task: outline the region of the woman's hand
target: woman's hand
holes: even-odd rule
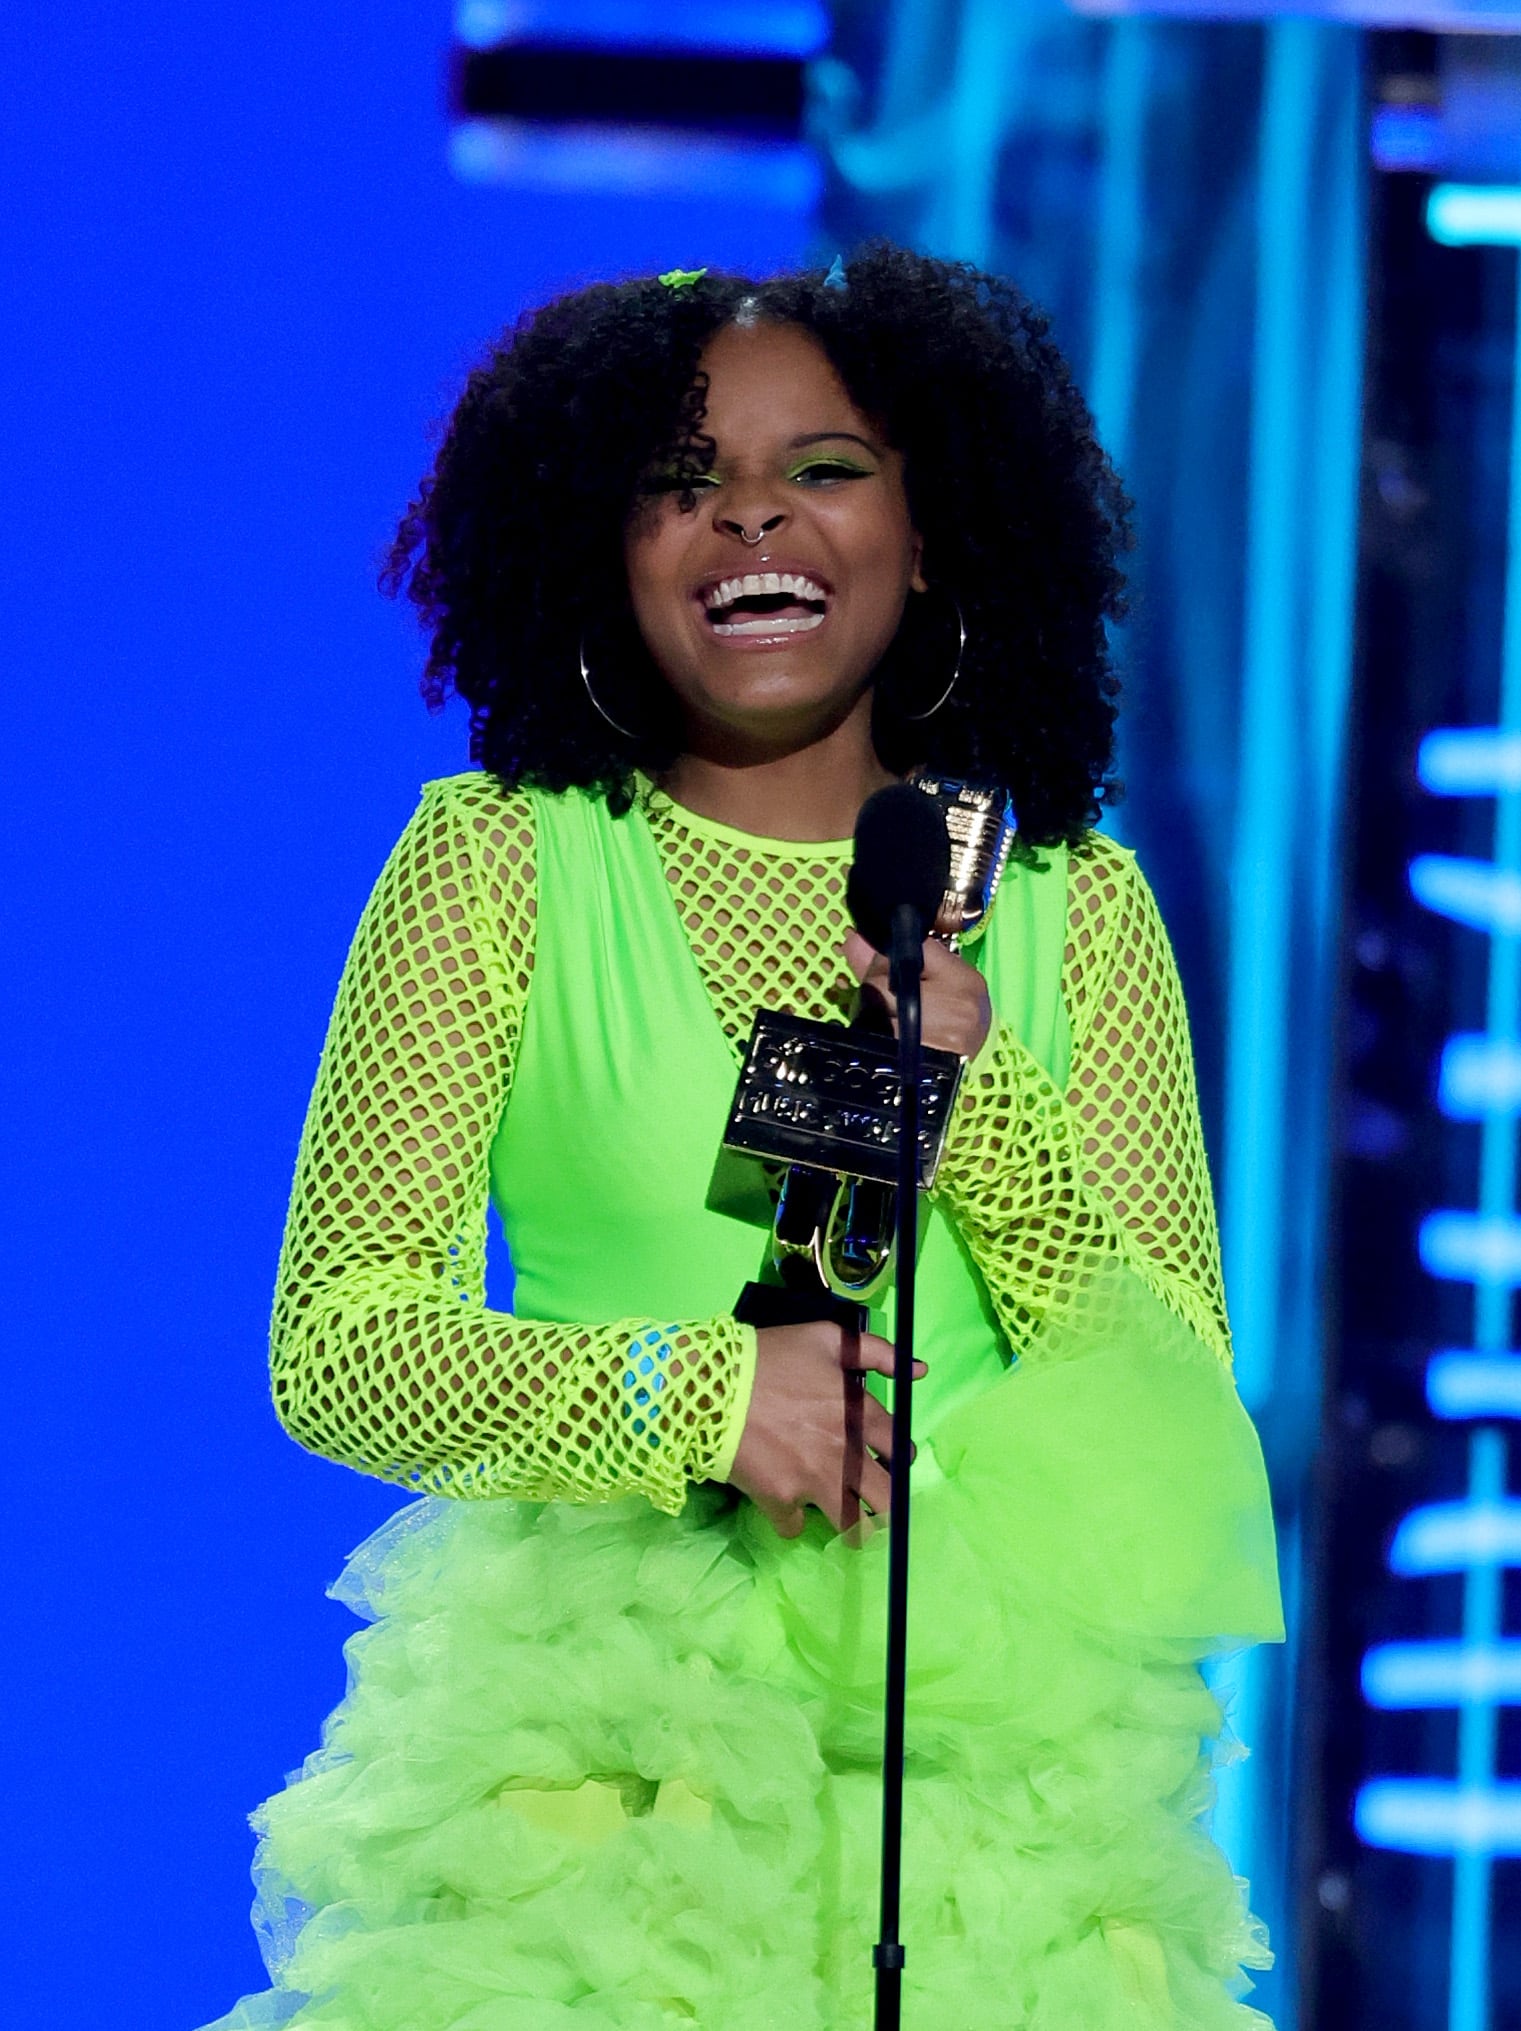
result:
[[[925,942],[921,998],[922,1043],[927,1047],[954,1052],[969,1059],[975,1057],[989,1033],[993,1014],[986,983],[979,971],[950,950],[940,939],[931,938]],[[847,933],[844,950],[847,963],[864,990],[877,998],[892,1018],[896,1032],[896,1002],[889,985],[889,962],[854,928]]]
[[[830,1322],[759,1329],[756,1375],[747,1417],[730,1480],[766,1514],[781,1537],[796,1537],[804,1527],[806,1506],[818,1507],[841,1532],[859,1522],[863,1508],[881,1517],[889,1510],[892,1416],[863,1386],[866,1370],[891,1375],[894,1351],[890,1343],[874,1335],[857,1336]],[[925,1363],[915,1362],[915,1376],[925,1374]]]

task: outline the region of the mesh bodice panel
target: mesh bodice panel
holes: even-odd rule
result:
[[[531,805],[476,774],[431,785],[367,904],[343,976],[298,1159],[271,1329],[276,1408],[293,1436],[312,1449],[378,1476],[440,1493],[596,1500],[637,1490],[668,1511],[681,1507],[688,1481],[727,1475],[748,1400],[754,1336],[730,1317],[570,1326],[520,1319],[486,1308],[484,1287],[488,1152],[505,1103],[532,973],[536,900]],[[1168,944],[1147,887],[1128,853],[1096,837],[1072,856],[1063,990],[1073,1030],[1070,1092],[1061,1094],[1015,1036],[1002,1026],[967,1081],[935,1189],[964,1234],[1013,1347],[1038,1359],[1040,1328],[1096,1251],[1126,1256],[1161,1298],[1228,1361],[1229,1343],[1183,1003]],[[787,1007],[822,1018],[847,1012],[855,987],[843,962],[845,852],[741,841],[654,794],[645,811],[703,980],[737,1059],[757,1007]],[[661,1374],[661,1444],[651,1449],[632,1411],[651,1363]]]
[[[838,849],[778,849],[775,843],[743,840],[725,829],[694,823],[666,796],[655,790],[645,798],[645,811],[710,1001],[739,1060],[757,1008],[776,1007],[819,1020],[850,1018],[858,988],[841,951],[847,925],[842,892],[852,850],[848,842]]]

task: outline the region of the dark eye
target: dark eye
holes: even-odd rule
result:
[[[642,484],[642,492],[649,496],[661,496],[697,490],[718,485],[720,481],[712,474],[656,473],[647,477]]]
[[[835,481],[871,477],[870,471],[849,461],[836,459],[822,459],[809,462],[793,470],[789,477],[795,481],[811,485]]]

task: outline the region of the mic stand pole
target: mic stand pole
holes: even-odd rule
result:
[[[901,1091],[898,1158],[896,1261],[896,1324],[893,1373],[892,1438],[880,1900],[880,1937],[872,1952],[876,1976],[874,2031],[899,2031],[905,1950],[899,1939],[904,1765],[914,1322],[918,1212],[921,1049],[920,981],[923,968],[923,924],[913,906],[904,904],[893,913],[890,983],[897,1005]]]

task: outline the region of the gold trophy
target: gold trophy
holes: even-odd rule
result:
[[[849,1026],[761,1010],[755,1020],[724,1137],[725,1148],[787,1165],[775,1211],[771,1252],[774,1281],[747,1284],[735,1316],[758,1327],[832,1316],[857,1328],[864,1326],[864,1308],[885,1284],[891,1267],[896,1213],[897,1121],[901,1096],[895,1040],[884,1012],[864,1006]],[[1004,870],[1015,833],[1015,818],[1005,792],[922,772],[909,780],[941,807],[950,841],[950,877],[932,932],[953,949],[984,922]],[[921,1086],[918,1176],[921,1190],[934,1181],[965,1063],[957,1054],[925,1048]]]

